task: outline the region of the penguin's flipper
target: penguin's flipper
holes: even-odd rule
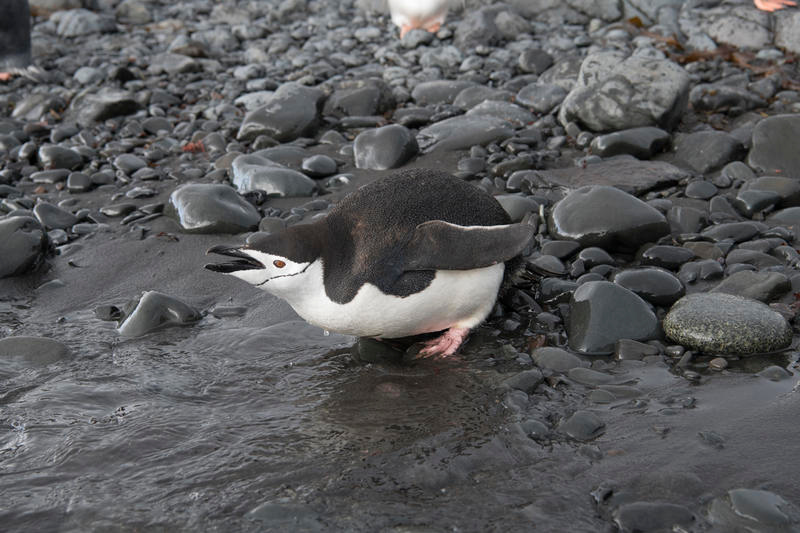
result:
[[[509,260],[523,252],[533,239],[535,228],[531,218],[527,218],[520,223],[494,226],[462,226],[438,220],[425,222],[417,226],[411,240],[405,250],[403,265],[404,270],[425,270],[429,269],[452,270],[465,270],[486,267]]]

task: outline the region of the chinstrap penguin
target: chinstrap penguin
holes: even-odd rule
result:
[[[504,275],[505,262],[520,254],[531,243],[535,229],[527,222],[511,224],[508,215],[491,195],[444,172],[427,169],[405,170],[365,186],[345,197],[323,218],[312,223],[297,225],[277,234],[257,234],[241,247],[216,246],[207,251],[234,258],[232,262],[205,265],[210,270],[233,275],[286,300],[303,319],[324,329],[362,337],[395,338],[442,331],[442,335],[426,343],[419,356],[452,355],[471,331],[491,313]]]
[[[7,81],[14,75],[20,75],[36,81],[44,81],[47,77],[46,73],[32,64],[30,29],[30,11],[28,0],[2,0],[2,9],[0,9],[0,81]]]

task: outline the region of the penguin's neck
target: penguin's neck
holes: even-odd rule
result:
[[[323,265],[321,259],[317,259],[308,266],[302,276],[298,276],[297,283],[269,288],[271,293],[283,299],[302,317],[309,322],[317,324],[318,320],[314,319],[320,314],[326,315],[333,302],[327,296],[325,291]]]

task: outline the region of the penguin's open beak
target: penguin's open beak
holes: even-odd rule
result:
[[[207,250],[206,254],[216,254],[235,258],[235,261],[224,263],[210,263],[205,265],[206,269],[216,272],[227,273],[231,273],[236,271],[254,269],[262,269],[266,267],[263,264],[244,252],[242,252],[240,247],[234,247],[223,245],[217,245]]]

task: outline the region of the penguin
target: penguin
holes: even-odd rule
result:
[[[452,0],[388,0],[392,22],[400,28],[400,38],[413,29],[421,28],[433,33],[437,32],[444,22]]]
[[[3,0],[4,5],[0,19],[0,81],[9,81],[13,75],[18,74],[36,81],[42,81],[46,78],[46,74],[32,63],[30,29],[30,11],[28,0]]]
[[[796,6],[796,2],[792,0],[754,0],[754,3],[757,8],[764,11],[772,12],[783,9],[787,7]]]
[[[418,357],[437,356],[446,357],[456,352],[471,330],[485,320],[493,308],[504,275],[505,263],[522,253],[533,239],[534,227],[528,220],[513,225],[504,209],[490,194],[445,172],[431,169],[408,169],[370,183],[345,197],[323,218],[272,234],[254,234],[244,246],[214,246],[206,252],[234,258],[231,262],[204,265],[211,271],[233,275],[287,301],[303,319],[326,330],[362,337],[389,339],[435,332],[444,332],[426,343]]]

